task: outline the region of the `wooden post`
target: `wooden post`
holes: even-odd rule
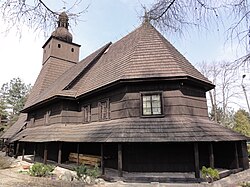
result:
[[[105,175],[105,171],[104,160],[104,145],[105,144],[101,143],[101,175]]]
[[[121,177],[122,177],[122,144],[120,143],[118,143],[118,176]]]
[[[35,162],[36,152],[36,143],[34,144],[33,157],[33,162]]]
[[[239,159],[238,155],[237,142],[234,143],[235,159],[235,166],[237,170],[239,167]]]
[[[249,161],[248,157],[247,146],[246,141],[241,141],[240,146],[240,154],[241,152],[240,157],[240,159],[242,164],[241,164],[243,169],[245,169],[243,170],[249,169]]]
[[[80,165],[79,158],[79,151],[80,147],[79,146],[79,142],[77,145],[77,165]]]
[[[209,164],[211,168],[214,168],[214,156],[213,145],[211,141],[209,144]]]
[[[195,172],[195,178],[200,178],[199,163],[199,156],[198,143],[194,143],[194,158]]]
[[[22,160],[24,160],[25,150],[25,148],[26,144],[24,142],[22,153]]]
[[[47,147],[47,143],[44,143],[44,158],[43,163],[46,164],[47,164],[47,160],[48,152]]]
[[[14,158],[17,158],[18,156],[18,155],[20,144],[21,143],[17,142],[15,155]]]
[[[61,164],[62,150],[62,142],[59,142],[58,155],[58,164]]]

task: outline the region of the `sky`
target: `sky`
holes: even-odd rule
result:
[[[143,6],[149,6],[154,0],[85,0],[81,5],[88,7],[87,11],[81,17],[82,21],[76,25],[71,25],[70,31],[73,36],[73,42],[81,45],[80,55],[80,59],[82,59],[108,42],[115,42],[132,31],[142,23],[140,16],[144,14]],[[48,38],[41,34],[35,33],[23,27],[21,39],[14,29],[7,34],[0,34],[0,85],[9,81],[15,77],[19,77],[27,84],[34,84],[37,77],[42,66],[42,47]],[[224,60],[233,60],[243,55],[246,53],[244,49],[239,49],[238,43],[225,42],[225,34],[220,30],[214,29],[214,31],[205,32],[193,31],[186,33],[184,37],[177,35],[164,35],[194,66],[203,61],[210,62]],[[45,0],[54,10],[61,11],[63,6],[69,7],[71,3],[63,3],[63,0],[51,1]],[[248,70],[241,72],[247,75],[244,81],[247,83],[250,82],[250,72]],[[250,84],[245,86],[250,98]],[[6,26],[0,19],[0,30]]]

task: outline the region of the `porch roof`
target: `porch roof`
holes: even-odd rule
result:
[[[36,142],[49,142],[53,141],[72,142],[201,142],[231,141],[248,140],[249,138],[206,119],[184,117],[158,118],[146,119],[138,118],[123,119],[99,122],[94,122],[87,124],[64,124],[60,123],[47,126],[39,126],[25,129],[14,137],[11,141]]]

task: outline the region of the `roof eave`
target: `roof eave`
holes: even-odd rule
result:
[[[116,86],[119,84],[125,83],[142,82],[156,81],[173,80],[188,80],[194,82],[192,83],[196,83],[201,86],[207,91],[213,89],[215,86],[213,84],[209,84],[208,82],[201,81],[192,77],[186,76],[180,76],[176,77],[159,77],[141,78],[121,79],[120,79],[109,84],[103,86],[82,94],[76,97],[65,96],[61,95],[56,95],[35,104],[26,108],[21,111],[22,113],[26,113],[34,109],[42,106],[49,102],[53,101],[57,99],[76,100],[90,95],[96,93],[114,86]]]
[[[71,42],[66,42],[68,41],[61,40],[53,36],[50,36],[49,38],[42,47],[43,48],[47,45],[52,38],[58,40],[62,42],[68,43],[74,45],[78,47],[81,47],[81,45]]]
[[[64,99],[71,100],[75,100],[75,97],[66,96],[56,95],[54,96],[53,96],[49,98],[35,104],[27,107],[20,111],[22,113],[28,113],[28,112],[44,105],[48,103],[48,102],[55,101],[57,99]]]

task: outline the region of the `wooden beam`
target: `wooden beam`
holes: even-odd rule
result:
[[[105,144],[101,143],[101,175],[105,175],[105,171],[104,160],[104,145]]]
[[[195,178],[200,178],[199,163],[199,156],[198,143],[194,143],[194,158],[195,172]]]
[[[241,146],[240,150],[241,148],[241,154],[242,166],[244,170],[249,169],[249,161],[248,157],[247,146],[246,141],[241,141],[240,146],[241,144],[240,148]]]
[[[22,156],[22,160],[24,160],[25,150],[26,143],[23,144]]]
[[[17,158],[18,156],[18,155],[20,144],[21,143],[17,142],[15,156],[14,154],[14,158]]]
[[[61,164],[62,152],[62,142],[59,142],[58,153],[58,164]]]
[[[47,160],[48,152],[47,147],[47,143],[44,143],[44,158],[43,163],[46,164],[47,164]]]
[[[214,156],[213,145],[211,141],[209,144],[209,164],[211,168],[214,168]]]
[[[237,142],[235,142],[234,144],[234,148],[235,162],[235,166],[237,170],[239,167],[239,159],[237,146]]]
[[[123,175],[122,170],[122,144],[120,143],[118,143],[118,176],[121,177],[122,177],[122,173]]]
[[[80,165],[79,158],[79,151],[80,147],[79,146],[79,142],[77,145],[77,165]]]
[[[238,144],[237,150],[238,152],[239,167],[242,168],[243,168],[243,170],[249,169],[249,161],[248,157],[247,146],[246,141],[242,140],[244,141],[240,141]]]
[[[36,152],[36,143],[34,144],[33,157],[33,162],[35,162]]]

